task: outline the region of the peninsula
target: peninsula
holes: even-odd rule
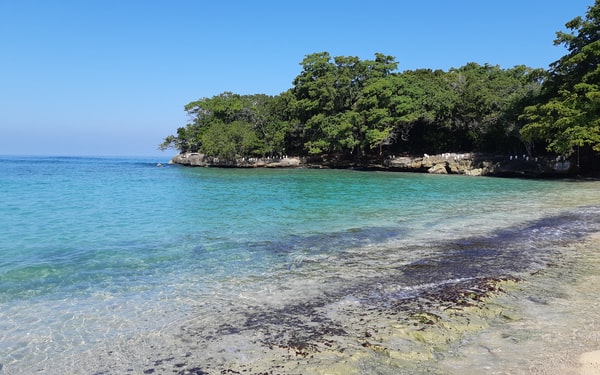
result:
[[[399,72],[395,57],[376,52],[374,59],[363,60],[354,56],[332,56],[327,52],[308,54],[302,61],[302,72],[294,78],[292,88],[276,96],[262,94],[242,95],[229,92],[191,102],[184,107],[192,121],[164,139],[160,149],[174,148],[181,153],[172,160],[179,164],[236,167],[314,166],[325,167],[348,167],[489,175],[564,175],[597,173],[600,168],[600,92],[599,72],[600,52],[598,46],[600,4],[597,0],[584,17],[577,17],[565,25],[571,32],[557,32],[556,44],[566,47],[568,53],[550,65],[550,69],[532,68],[523,65],[505,69],[495,65],[471,63],[447,71],[426,69]]]

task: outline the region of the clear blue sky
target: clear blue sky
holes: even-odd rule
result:
[[[175,151],[159,152],[156,145],[188,121],[182,106],[191,101],[229,91],[241,94],[262,93],[276,95],[288,89],[301,68],[299,64],[306,54],[325,51],[334,56],[356,56],[368,60],[377,52],[395,56],[401,71],[420,68],[448,69],[472,62],[493,64],[508,68],[521,64],[545,68],[566,53],[564,48],[552,46],[556,31],[565,30],[564,24],[576,16],[583,16],[594,0],[513,0],[493,1],[471,0],[370,1],[336,0],[271,1],[129,0],[0,0],[0,154],[83,155],[155,155],[168,159]]]

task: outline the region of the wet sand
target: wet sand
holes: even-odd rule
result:
[[[555,262],[520,279],[484,279],[448,284],[414,300],[407,299],[402,306],[391,306],[386,310],[361,310],[364,306],[357,301],[347,300],[323,307],[332,321],[341,322],[338,331],[321,332],[308,340],[298,340],[297,345],[274,345],[253,358],[229,363],[220,370],[245,373],[306,374],[362,374],[376,372],[382,374],[446,374],[450,375],[491,374],[544,374],[585,375],[600,374],[600,262],[600,234],[596,234],[577,242],[563,246]],[[288,335],[282,342],[291,343]],[[210,368],[204,368],[208,373],[212,373]]]
[[[260,312],[256,317],[257,326],[224,332],[201,351],[192,353],[181,368],[182,374],[194,369],[206,374],[230,373],[317,374],[364,374],[368,373],[391,374],[548,374],[585,375],[600,374],[600,301],[597,297],[600,289],[600,233],[561,247],[558,257],[544,268],[518,278],[486,278],[458,281],[439,286],[414,298],[403,298],[402,303],[370,309],[363,301],[347,298],[336,302],[276,311],[271,317]],[[189,329],[182,334],[189,339],[206,334]],[[245,350],[237,353],[233,348],[240,347],[240,342],[244,342]]]
[[[587,352],[582,354],[579,358],[579,363],[581,364],[580,373],[582,375],[589,375],[600,374],[600,349],[599,351]]]
[[[490,327],[472,335],[466,335],[455,356],[440,361],[439,366],[443,373],[452,374],[548,374],[583,375],[600,374],[600,234],[594,234],[581,242],[566,246],[560,259],[554,264],[517,284],[510,290],[494,299],[494,303],[503,306],[508,312],[509,320],[504,322],[496,320]]]

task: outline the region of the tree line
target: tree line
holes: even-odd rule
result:
[[[301,62],[302,69],[289,90],[275,96],[261,94],[241,95],[229,92],[191,102],[184,107],[191,121],[166,138],[159,148],[164,149],[172,147],[182,152],[197,152],[227,160],[243,157],[258,157],[283,155],[316,156],[326,155],[344,159],[363,160],[401,154],[438,153],[450,151],[475,151],[487,153],[515,153],[571,155],[575,153],[597,156],[600,151],[600,0],[596,0],[584,17],[577,17],[565,25],[571,32],[558,32],[555,44],[565,46],[568,52],[547,70],[520,65],[506,70],[496,65],[472,63],[446,71],[425,69],[398,72],[398,63],[393,56],[377,53],[371,61],[352,56],[332,56],[327,52],[308,54]]]

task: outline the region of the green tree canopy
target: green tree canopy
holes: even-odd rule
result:
[[[414,71],[396,72],[398,64],[393,57],[377,53],[372,60],[341,56],[332,58],[327,51],[306,56],[302,62],[302,71],[293,81],[294,85],[291,89],[275,97],[264,95],[240,95],[228,92],[188,103],[185,108],[192,122],[177,130],[177,136],[168,136],[160,147],[174,147],[182,151],[193,151],[228,159],[249,156],[279,155],[292,153],[312,155],[333,154],[346,158],[359,158],[382,155],[386,152],[440,152],[462,149],[496,150],[510,143],[521,144],[516,132],[519,127],[516,117],[526,98],[530,98],[539,90],[540,71],[521,66],[506,70],[496,66],[471,63],[448,72],[423,69]]]
[[[184,127],[178,129],[177,136],[169,135],[159,147],[163,148],[174,147],[182,151],[202,152],[207,155],[228,160],[246,156],[263,156],[283,153],[285,137],[289,124],[280,117],[276,109],[282,98],[276,98],[261,94],[245,96],[228,92],[209,98],[204,98],[189,103],[184,107],[191,119],[190,123]]]
[[[292,91],[295,101],[295,116],[298,120],[306,150],[311,154],[334,153],[361,155],[388,139],[395,124],[391,96],[395,95],[393,73],[397,66],[394,57],[377,53],[374,60],[361,60],[357,57],[349,57],[339,56],[332,59],[328,52],[309,54],[302,62],[303,70],[294,80],[294,87]]]
[[[558,32],[555,44],[565,46],[569,53],[552,64],[549,71],[519,65],[506,70],[496,65],[472,63],[446,71],[423,69],[399,72],[395,57],[377,53],[370,59],[363,60],[355,56],[332,56],[327,52],[308,54],[301,62],[301,71],[293,80],[293,87],[279,95],[241,95],[229,92],[191,102],[184,107],[190,118],[190,122],[165,139],[160,148],[173,147],[181,151],[199,152],[228,160],[247,156],[294,155],[327,155],[359,161],[388,154],[411,153],[437,153],[453,151],[518,152],[541,150],[567,155],[580,148],[600,152],[600,0],[596,0],[584,17],[578,17],[565,24],[571,32]]]
[[[600,152],[600,0],[596,0],[594,5],[589,7],[585,17],[576,17],[565,25],[571,32],[557,32],[556,45],[563,45],[569,53],[552,64],[548,79],[544,82],[543,91],[538,103],[525,108],[522,118],[526,123],[521,132],[524,139],[532,141],[542,141],[546,143],[548,150],[564,155],[570,155],[576,148],[587,147]]]

